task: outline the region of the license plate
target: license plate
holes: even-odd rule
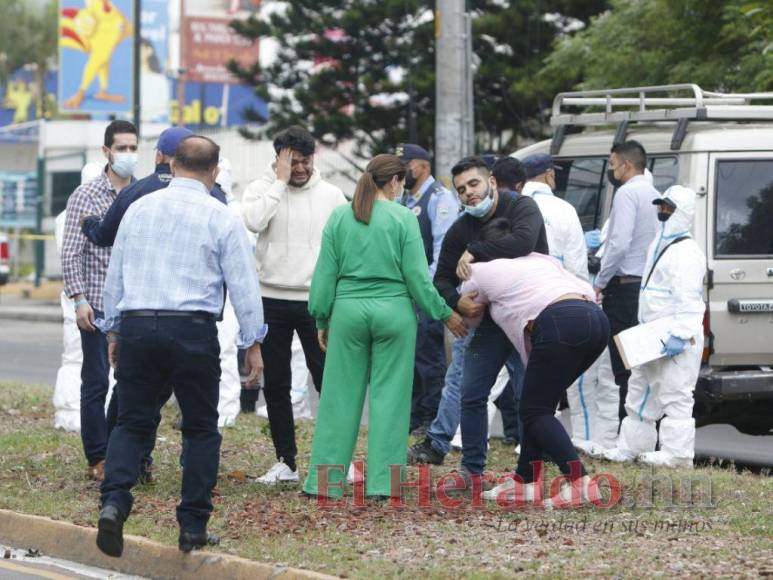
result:
[[[773,312],[773,300],[758,300],[752,299],[746,300],[732,299],[727,302],[729,313],[769,313]]]

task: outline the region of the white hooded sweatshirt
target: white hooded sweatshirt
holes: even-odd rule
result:
[[[248,229],[258,235],[256,258],[262,295],[268,298],[303,301],[308,301],[308,293],[320,248],[322,232],[329,217],[336,207],[347,202],[341,190],[337,187],[323,180],[315,167],[308,182],[299,188],[278,181],[272,164],[261,177],[249,184],[243,194],[242,209],[245,223]]]
[[[702,324],[705,308],[703,297],[703,282],[707,266],[706,257],[694,240],[689,236],[694,217],[696,196],[693,190],[680,186],[672,186],[662,195],[675,203],[676,209],[668,220],[660,224],[660,230],[648,250],[640,294],[638,320],[642,323],[667,317],[671,319],[670,334],[684,340],[696,337],[702,332]],[[690,237],[670,247],[674,241],[685,236]],[[654,260],[665,250],[665,252],[653,268]]]

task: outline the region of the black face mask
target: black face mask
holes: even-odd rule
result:
[[[413,174],[412,171],[408,170],[405,175],[404,188],[410,191],[416,184],[417,180]]]
[[[622,186],[623,182],[615,177],[614,175],[614,171],[611,169],[607,169],[607,178],[610,184],[616,189]]]
[[[657,217],[660,222],[665,222],[674,214],[659,211],[658,213],[657,211]]]

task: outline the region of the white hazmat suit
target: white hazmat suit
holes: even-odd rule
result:
[[[694,401],[693,394],[700,368],[703,343],[702,323],[705,310],[703,295],[703,281],[706,269],[706,257],[697,244],[689,235],[695,212],[695,192],[683,186],[673,186],[662,195],[676,206],[674,213],[661,226],[661,230],[648,251],[639,303],[639,323],[665,318],[670,322],[668,335],[661,337],[664,347],[673,340],[684,345],[684,350],[673,356],[666,356],[633,368],[625,404],[627,415],[621,425],[617,446],[604,452],[606,458],[615,461],[628,461],[638,458],[647,464],[667,466],[691,466],[694,455],[695,423],[692,414]],[[660,451],[655,451],[658,436],[655,423],[662,418],[660,429]]]

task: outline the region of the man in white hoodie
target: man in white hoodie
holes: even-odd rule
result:
[[[346,203],[346,199],[339,188],[323,180],[314,165],[315,142],[311,134],[301,127],[293,126],[279,133],[274,140],[276,159],[261,177],[250,184],[244,192],[242,203],[245,224],[251,232],[258,233],[257,260],[265,319],[269,329],[263,344],[264,362],[264,395],[267,406],[271,434],[278,462],[258,481],[262,483],[298,482],[299,478],[295,459],[297,454],[291,394],[291,349],[293,332],[297,332],[302,344],[307,364],[317,390],[321,388],[324,357],[317,341],[317,328],[308,311],[308,293],[319,251],[323,229],[330,215],[338,205]]]

